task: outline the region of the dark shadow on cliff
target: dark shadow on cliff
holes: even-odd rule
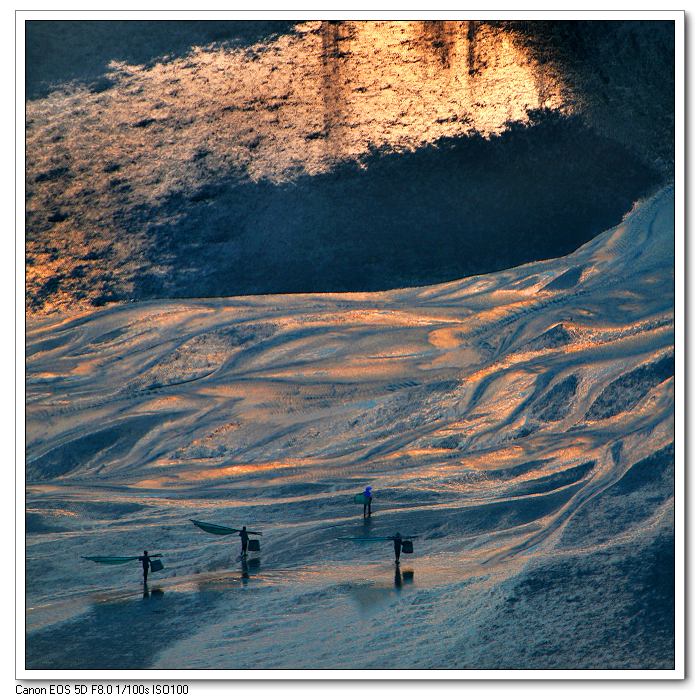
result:
[[[279,34],[291,31],[296,21],[237,21],[103,20],[31,20],[26,23],[26,99],[35,99],[45,96],[54,88],[75,81],[88,84],[95,92],[107,89],[112,85],[106,74],[110,61],[121,61],[138,65],[149,65],[158,60],[170,60],[187,54],[193,46],[201,46],[216,42],[238,47],[250,45]]]
[[[141,274],[135,281],[136,299],[274,293],[377,290],[431,284],[564,255],[620,221],[633,203],[660,182],[660,176],[615,141],[601,137],[578,120],[544,112],[532,115],[531,125],[514,124],[502,135],[491,139],[475,136],[444,140],[409,154],[375,152],[360,164],[348,163],[320,176],[302,176],[289,184],[252,183],[236,176],[208,184],[196,191],[174,193],[160,209],[139,214],[149,221],[169,220],[168,225],[152,224],[148,231],[151,263],[168,267],[168,275]]]
[[[674,78],[675,56],[675,26],[672,20],[617,20],[611,21],[589,20],[500,21],[493,23],[507,30],[514,29],[511,36],[515,43],[524,46],[540,63],[557,66],[565,83],[574,89],[584,107],[585,120],[600,132],[614,138],[665,174],[670,180],[673,176],[675,128],[675,87]]]

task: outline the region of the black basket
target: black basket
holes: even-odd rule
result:
[[[256,551],[254,552],[260,551],[260,540],[251,539],[248,543],[248,550],[251,551]]]
[[[413,545],[412,541],[408,540],[410,541],[403,541],[402,544],[402,552],[407,554],[409,553],[413,553]]]

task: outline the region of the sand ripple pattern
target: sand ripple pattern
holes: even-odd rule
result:
[[[230,545],[204,539],[182,525],[187,518],[255,523],[265,529],[266,566],[285,568],[300,586],[306,572],[337,587],[347,564],[365,565],[364,552],[337,549],[334,538],[368,531],[412,530],[424,535],[415,562],[434,562],[441,586],[512,574],[533,561],[573,553],[581,556],[669,524],[673,511],[674,382],[673,191],[668,188],[637,208],[615,229],[605,232],[568,257],[431,287],[372,293],[295,295],[146,303],[31,321],[27,336],[27,451],[29,550],[29,599],[51,601],[58,583],[78,588],[70,560],[86,550],[118,550],[135,541],[170,551],[176,577],[227,565]],[[377,512],[371,526],[360,526],[350,497],[369,482],[375,487]],[[221,623],[222,639],[236,630]],[[59,544],[65,558],[51,559]]]

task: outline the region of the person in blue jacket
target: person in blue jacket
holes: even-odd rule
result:
[[[365,488],[364,494],[363,517],[371,516],[372,489],[371,485]]]

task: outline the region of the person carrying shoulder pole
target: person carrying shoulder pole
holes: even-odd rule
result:
[[[403,541],[400,533],[398,532],[391,538],[394,544],[395,558],[395,563],[399,564],[402,545]]]
[[[242,526],[244,527],[239,531],[239,535],[241,539],[241,557],[247,556],[249,539],[249,535],[246,526]]]
[[[151,561],[150,557],[148,555],[148,551],[144,550],[143,556],[139,556],[138,559],[142,562],[143,570],[143,574],[144,586],[147,585],[147,580],[148,576],[149,568]]]

